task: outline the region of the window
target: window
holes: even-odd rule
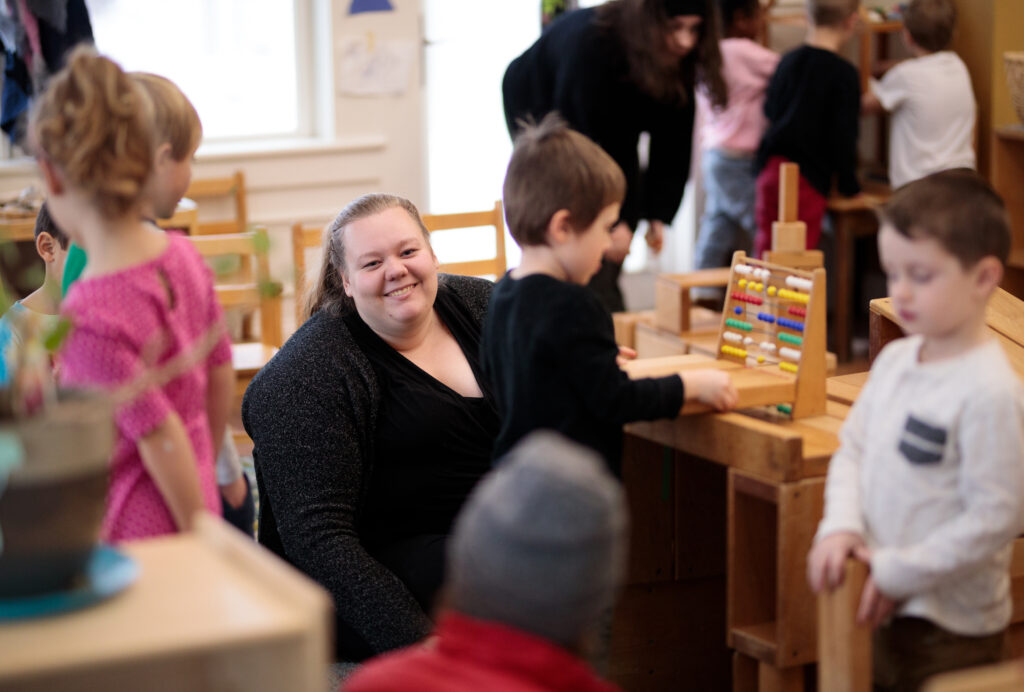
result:
[[[101,0],[87,1],[97,49],[118,61],[125,70],[154,72],[173,80],[193,102],[202,120],[205,140],[309,136],[313,134],[312,82],[309,68],[312,64],[311,0]]]

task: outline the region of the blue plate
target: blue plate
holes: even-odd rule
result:
[[[40,617],[76,610],[102,601],[118,593],[134,582],[139,574],[139,566],[133,558],[108,545],[99,545],[94,550],[87,565],[85,577],[80,584],[70,590],[14,599],[0,599],[0,620]]]

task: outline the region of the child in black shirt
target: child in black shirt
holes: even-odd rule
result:
[[[800,165],[799,218],[807,227],[807,248],[817,247],[827,202],[835,177],[839,193],[850,197],[861,191],[856,176],[857,149],[860,109],[859,75],[854,66],[837,54],[855,33],[859,19],[859,0],[808,0],[807,7],[810,29],[804,44],[783,56],[767,88],[764,111],[769,123],[758,151],[755,213],[757,226],[754,248],[756,258],[771,247],[771,224],[778,219],[779,165],[790,160]]]
[[[483,327],[481,363],[496,397],[502,423],[493,458],[498,458],[533,429],[554,429],[602,454],[612,470],[619,471],[623,423],[676,416],[686,398],[696,399],[722,410],[734,406],[738,396],[727,373],[717,370],[690,370],[664,377],[632,380],[620,369],[611,316],[585,286],[598,267],[619,215],[626,184],[621,169],[602,149],[585,136],[569,129],[556,115],[548,115],[539,125],[526,127],[517,138],[504,183],[504,206],[511,234],[522,249],[522,263],[496,285]]]

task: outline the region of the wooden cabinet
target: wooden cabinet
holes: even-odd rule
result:
[[[1018,124],[998,127],[994,129],[991,145],[992,151],[991,183],[1004,200],[1010,219],[1012,235],[1012,243],[1003,286],[1006,290],[1019,298],[1024,298],[1024,126]]]

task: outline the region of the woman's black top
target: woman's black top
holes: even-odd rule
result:
[[[485,390],[483,398],[464,397],[416,366],[379,337],[355,313],[344,317],[353,337],[371,364],[381,388],[382,401],[378,416],[375,442],[377,455],[364,514],[360,523],[360,533],[369,550],[416,535],[443,535],[449,533],[455,517],[475,483],[490,468],[489,459],[499,424],[496,406]],[[485,381],[479,369],[480,331],[468,313],[442,292],[434,304],[440,317],[458,343],[483,390]]]

